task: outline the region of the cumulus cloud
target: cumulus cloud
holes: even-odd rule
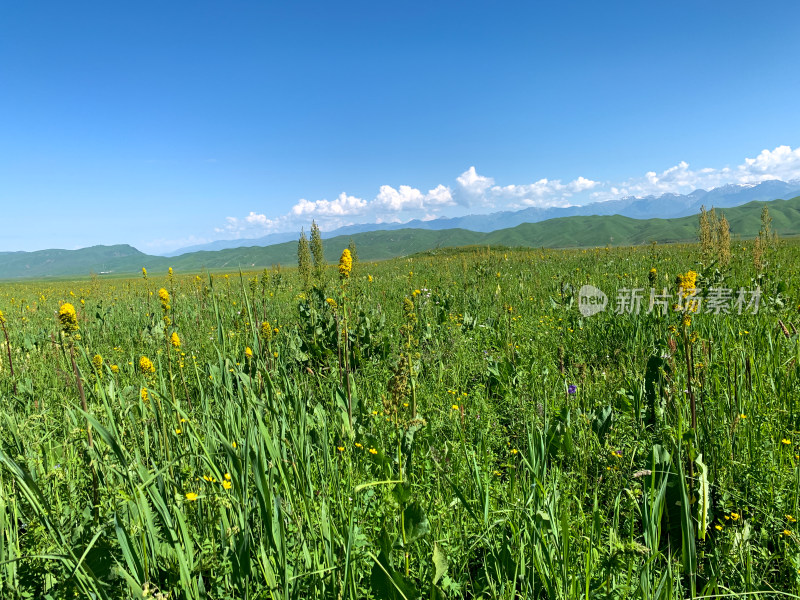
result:
[[[787,181],[800,179],[800,148],[794,150],[788,146],[779,146],[772,150],[767,149],[735,166],[692,168],[685,160],[661,171],[653,170],[619,181],[599,181],[583,176],[565,182],[559,179],[540,178],[530,183],[507,183],[499,186],[491,176],[479,174],[474,165],[456,177],[454,187],[440,184],[426,192],[409,185],[381,185],[373,199],[360,198],[343,192],[333,200],[322,199],[312,201],[301,198],[286,214],[272,217],[253,211],[243,218],[227,217],[225,224],[215,229],[216,233],[244,237],[280,231],[296,230],[314,220],[326,231],[354,223],[400,223],[415,219],[429,220],[441,217],[446,208],[449,216],[482,210],[513,210],[528,207],[550,207],[618,199],[630,196],[660,195],[667,193],[685,194],[699,188],[708,189],[728,184],[754,184],[773,179]]]
[[[394,212],[414,210],[433,209],[444,206],[449,206],[455,204],[450,189],[440,184],[425,195],[418,189],[403,184],[396,189],[388,185],[382,185],[374,202],[375,206]]]
[[[493,177],[479,175],[473,165],[457,178],[461,194],[470,200],[469,204],[481,204],[486,206],[515,209],[532,206],[561,206],[569,204],[569,200],[574,194],[586,191],[600,185],[600,183],[581,176],[574,180],[565,184],[560,180],[550,180],[544,177],[533,183],[523,184],[495,185]]]
[[[800,148],[793,150],[788,145],[782,145],[777,147],[772,151],[765,149],[755,158],[746,158],[744,163],[737,168],[738,182],[743,183],[755,183],[775,179],[787,181],[793,179],[800,178]]]
[[[215,233],[231,235],[236,238],[245,237],[252,233],[257,234],[269,233],[276,231],[280,231],[287,221],[286,217],[269,218],[265,215],[251,211],[248,215],[242,218],[232,217],[226,217],[226,223],[221,227],[214,228]]]
[[[754,158],[745,158],[743,163],[734,167],[727,166],[719,168],[706,167],[693,170],[688,163],[683,161],[659,173],[651,170],[641,177],[636,177],[617,183],[605,185],[591,195],[592,200],[598,201],[615,199],[628,196],[640,197],[650,195],[659,195],[667,193],[686,194],[698,189],[710,189],[724,185],[733,184],[746,185],[771,180],[789,181],[800,179],[800,148],[793,150],[790,146],[783,145],[771,150],[765,149]]]
[[[363,214],[368,205],[368,201],[352,196],[348,196],[343,192],[334,201],[320,200],[312,202],[302,198],[297,204],[293,206],[291,212],[295,215],[317,215],[323,217],[335,216],[339,217]]]
[[[482,176],[476,172],[476,167],[472,166],[457,178],[457,182],[464,193],[474,196],[478,196],[483,194],[494,185],[494,178]]]

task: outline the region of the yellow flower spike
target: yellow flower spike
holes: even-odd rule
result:
[[[173,332],[170,338],[170,342],[173,347],[178,350],[181,348],[181,341],[179,336],[177,332]]]
[[[340,258],[339,265],[339,271],[340,277],[344,280],[349,279],[352,269],[353,262],[351,253],[349,249],[345,248],[342,253]]]
[[[151,374],[155,373],[155,367],[153,363],[149,358],[145,356],[141,356],[139,360],[139,370],[144,374]]]
[[[246,347],[245,350],[245,355],[247,359],[252,359],[253,357],[253,351],[250,347]]]
[[[74,307],[71,303],[65,303],[60,307],[58,316],[63,332],[67,334],[73,333],[79,329],[76,311]]]

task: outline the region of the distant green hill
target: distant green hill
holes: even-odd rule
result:
[[[696,241],[698,222],[697,216],[669,219],[651,219],[641,220],[615,215],[611,216],[573,216],[526,224],[488,233],[481,233],[461,229],[435,230],[408,229],[369,232],[325,239],[326,259],[334,262],[352,238],[356,243],[360,260],[379,260],[412,254],[441,247],[454,247],[480,244],[554,248],[639,245],[655,241],[662,243]],[[47,250],[35,252],[0,252],[0,279],[86,276],[91,273],[136,274],[144,267],[154,272],[164,271],[171,266],[180,272],[195,272],[204,269],[247,269],[296,264],[297,243],[293,241],[265,247],[247,247],[213,251],[195,252],[169,258],[147,255],[128,245],[98,246],[76,250]],[[753,202],[723,211],[730,224],[733,236],[744,238],[755,237],[759,232],[761,210],[765,204],[769,207],[773,228],[781,236],[800,236],[800,196],[789,200],[776,200],[769,202]]]

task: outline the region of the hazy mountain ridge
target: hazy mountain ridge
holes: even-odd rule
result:
[[[696,242],[698,223],[696,215],[667,219],[638,219],[617,215],[598,215],[562,217],[489,232],[479,232],[458,228],[441,230],[403,229],[388,231],[375,231],[336,236],[325,241],[326,259],[335,262],[352,237],[357,246],[359,256],[363,261],[387,259],[445,247],[464,246],[480,244],[531,247],[580,247],[636,245],[652,242]],[[176,257],[149,256],[128,245],[98,246],[76,250],[46,250],[34,252],[0,252],[0,279],[87,276],[91,274],[138,275],[145,266],[153,277],[162,275],[172,266],[177,273],[198,272],[204,269],[250,270],[274,265],[295,266],[297,258],[297,240],[264,247],[258,246],[189,253]],[[781,236],[800,235],[800,195],[790,200],[757,201],[724,210],[734,237],[755,237],[759,231],[761,211],[764,205],[769,206],[773,229]]]
[[[487,232],[514,227],[524,223],[534,223],[556,218],[574,216],[617,215],[640,219],[655,218],[673,218],[687,216],[698,213],[701,207],[731,208],[753,201],[768,201],[778,198],[789,198],[800,194],[800,180],[788,181],[771,180],[756,184],[730,184],[707,190],[699,189],[685,195],[669,193],[658,196],[635,197],[631,196],[616,200],[592,203],[580,206],[539,208],[533,207],[515,211],[504,211],[481,215],[468,215],[460,217],[443,217],[431,220],[414,220],[404,223],[358,224],[346,226],[327,232],[321,232],[323,239],[368,232],[407,229],[441,230],[459,228],[479,232]],[[284,232],[270,234],[262,237],[217,241],[179,249],[164,255],[172,257],[191,252],[237,248],[251,246],[267,246],[298,239],[300,232]]]

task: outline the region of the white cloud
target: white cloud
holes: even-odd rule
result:
[[[479,175],[473,166],[457,178],[462,194],[468,198],[468,204],[481,204],[485,206],[516,209],[531,206],[563,206],[569,203],[568,199],[575,194],[589,190],[602,184],[582,176],[566,184],[559,180],[552,180],[544,178],[529,184],[511,184],[503,186],[495,185],[493,178]]]
[[[268,218],[263,214],[258,214],[251,211],[247,217],[245,217],[245,222],[250,225],[265,227],[269,227],[275,224],[276,221]]]
[[[476,172],[475,166],[471,166],[468,170],[461,174],[457,179],[457,181],[463,191],[468,194],[477,196],[482,194],[488,189],[494,185],[494,178],[482,176]]]
[[[746,158],[744,163],[737,168],[738,182],[743,183],[754,183],[774,179],[779,179],[785,181],[800,178],[800,148],[793,150],[789,146],[783,145],[777,147],[772,151],[765,149],[755,158]]]
[[[660,195],[667,193],[686,194],[698,189],[710,189],[729,184],[754,184],[769,180],[776,180],[788,181],[800,179],[800,148],[793,150],[788,146],[783,145],[771,150],[766,149],[754,158],[745,158],[743,163],[733,168],[727,166],[720,168],[705,167],[693,170],[685,160],[659,173],[650,170],[643,177],[633,178],[614,184],[607,184],[590,196],[594,200],[610,200],[630,196]]]
[[[397,212],[412,209],[418,209],[422,208],[423,202],[423,196],[420,190],[406,185],[401,185],[398,190],[388,185],[382,185],[376,199],[376,202],[389,210]]]
[[[321,216],[319,217],[357,215],[362,214],[368,205],[368,201],[352,196],[347,196],[343,191],[334,201],[320,200],[312,202],[302,198],[291,210],[292,214],[299,216],[304,215]]]
[[[435,188],[429,191],[425,197],[426,205],[429,206],[450,206],[456,203],[454,199],[450,188],[440,184]]]
[[[424,194],[418,189],[403,184],[396,189],[388,185],[381,186],[378,194],[373,204],[376,208],[383,208],[395,212],[414,210],[432,209],[443,206],[449,206],[455,204],[450,188],[440,185]]]
[[[595,181],[579,176],[576,180],[570,182],[569,186],[572,191],[576,192],[580,192],[588,190],[593,188],[599,185],[599,182]]]
[[[493,177],[481,175],[473,165],[456,178],[454,189],[441,183],[426,193],[409,185],[382,185],[374,198],[370,200],[348,195],[343,192],[333,200],[324,199],[313,201],[301,198],[286,214],[270,218],[254,211],[241,218],[227,216],[225,225],[215,229],[215,233],[243,237],[253,237],[273,232],[297,230],[313,219],[326,231],[357,222],[362,223],[406,222],[413,219],[432,219],[440,217],[445,208],[451,207],[450,217],[481,208],[485,211],[537,207],[565,206],[593,201],[606,201],[631,196],[659,195],[667,193],[688,193],[699,188],[708,189],[727,184],[752,184],[772,179],[789,180],[800,179],[800,148],[793,150],[788,146],[779,146],[772,150],[763,150],[754,158],[745,158],[742,164],[732,167],[694,169],[684,160],[662,171],[652,170],[627,180],[602,182],[581,176],[565,183],[558,179],[541,178],[531,183],[497,185]]]

